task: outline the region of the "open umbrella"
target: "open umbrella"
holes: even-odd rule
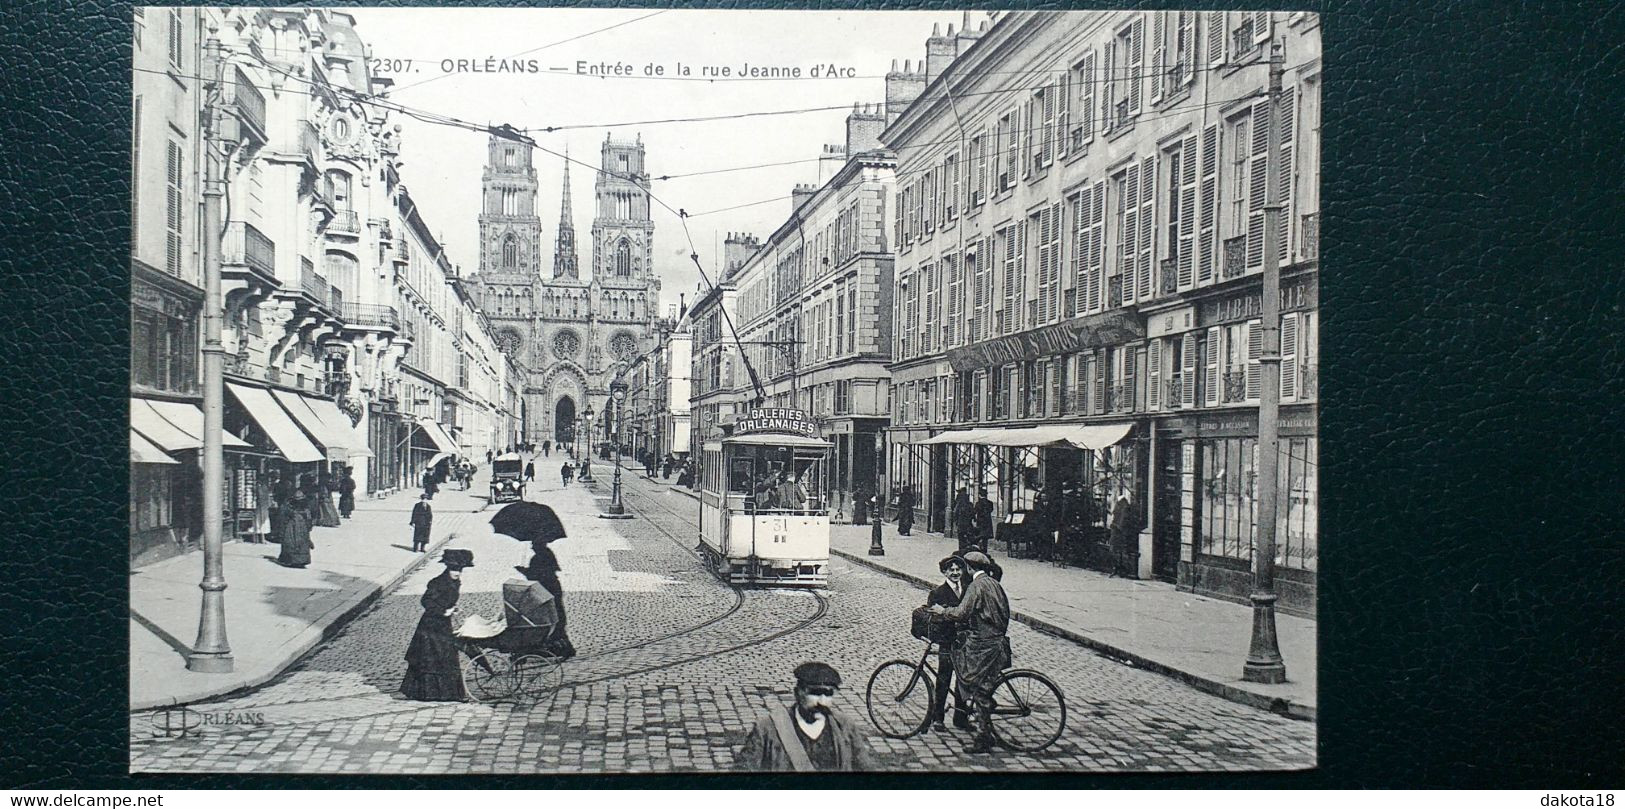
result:
[[[543,504],[529,501],[521,501],[507,505],[494,515],[490,522],[495,532],[526,542],[540,541],[545,542],[566,537],[566,533],[560,520],[551,508]]]

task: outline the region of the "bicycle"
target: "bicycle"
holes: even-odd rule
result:
[[[1054,743],[1065,730],[1066,708],[1061,689],[1046,675],[1030,669],[1008,669],[1001,673],[994,689],[991,727],[995,740],[1007,749],[1022,752],[1037,752]],[[925,651],[917,662],[897,658],[882,664],[873,672],[867,687],[866,702],[869,718],[882,735],[896,739],[907,739],[924,732],[930,720],[936,671],[929,661],[938,644],[927,640]],[[954,684],[955,697],[968,704],[961,683],[956,676]]]

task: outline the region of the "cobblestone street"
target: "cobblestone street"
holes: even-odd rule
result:
[[[929,734],[900,742],[875,735],[863,708],[864,685],[877,665],[895,657],[918,657],[921,645],[908,634],[909,610],[925,601],[923,591],[874,571],[834,560],[827,591],[733,590],[709,575],[693,553],[696,503],[626,474],[627,503],[638,519],[620,522],[595,518],[609,484],[604,470],[597,490],[559,488],[556,474],[541,474],[530,495],[558,510],[571,535],[553,546],[564,569],[570,634],[581,655],[564,667],[564,686],[548,697],[503,704],[417,703],[400,698],[404,651],[420,614],[419,597],[440,566],[427,564],[282,677],[250,693],[189,707],[207,717],[233,717],[242,724],[205,724],[178,738],[157,733],[151,712],[131,715],[131,771],[428,773],[631,772],[727,770],[743,733],[766,706],[788,703],[795,664],[814,657],[832,663],[846,679],[837,703],[864,731],[887,768],[904,770],[1044,770],[1061,771],[1301,769],[1315,762],[1315,726],[1221,700],[1156,674],[1127,667],[1066,641],[1012,623],[1016,665],[1048,673],[1066,693],[1069,720],[1063,739],[1042,753],[965,756],[963,733]],[[500,586],[528,556],[528,547],[489,531],[487,512],[472,517],[451,546],[473,549],[477,566],[465,572],[461,609],[466,614],[500,615]]]

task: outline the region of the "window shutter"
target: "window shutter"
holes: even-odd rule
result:
[[[1149,341],[1148,358],[1148,409],[1153,411],[1161,409],[1161,385],[1162,375],[1161,370],[1162,358],[1161,345],[1163,341],[1159,338],[1154,338]]]
[[[1207,16],[1207,62],[1209,66],[1218,66],[1225,64],[1225,41],[1226,37],[1225,24],[1225,12],[1219,11],[1206,12]]]
[[[1096,65],[1096,51],[1091,47],[1084,55],[1079,79],[1080,85],[1080,96],[1079,123],[1080,133],[1077,146],[1093,140],[1095,127],[1097,74]]]
[[[1292,225],[1294,221],[1293,193],[1295,182],[1294,139],[1295,125],[1295,88],[1288,88],[1283,91],[1280,128],[1281,157],[1279,183],[1279,191],[1282,205],[1277,245],[1280,265],[1285,266],[1293,254],[1290,248],[1290,241],[1295,229]]]
[[[1025,312],[1028,293],[1026,286],[1026,221],[1021,221],[1014,225],[1015,278],[1016,288],[1014,299],[1016,304],[1016,309],[1010,313],[1011,332],[1022,330],[1022,319]]]
[[[180,275],[182,264],[182,252],[183,204],[182,200],[183,166],[183,152],[180,146],[172,140],[167,142],[166,159],[166,270],[173,275]]]
[[[894,242],[900,248],[905,242],[904,218],[905,206],[900,194],[894,189],[891,198],[894,215]]]
[[[1038,106],[1032,98],[1023,103],[1018,125],[1021,131],[1021,141],[1020,160],[1021,176],[1025,178],[1031,175],[1034,152],[1034,116]]]
[[[1101,96],[1101,122],[1100,129],[1103,135],[1113,130],[1119,124],[1114,119],[1114,104],[1122,91],[1120,86],[1122,78],[1119,74],[1121,68],[1117,63],[1117,43],[1114,39],[1107,42],[1104,48],[1100,82],[1103,89]]]
[[[1164,78],[1167,71],[1166,52],[1166,12],[1151,12],[1153,18],[1152,37],[1152,58],[1150,100],[1154,104],[1161,100],[1164,94]]]
[[[1197,162],[1198,137],[1194,134],[1184,138],[1180,154],[1180,180],[1179,197],[1180,218],[1178,231],[1177,262],[1177,288],[1181,291],[1192,289],[1194,283],[1197,182]]]
[[[1177,35],[1180,45],[1179,62],[1182,67],[1181,84],[1188,87],[1193,81],[1196,71],[1195,66],[1199,63],[1200,46],[1198,40],[1199,32],[1196,23],[1197,11],[1180,11],[1178,19],[1179,30]]]
[[[1048,240],[1049,250],[1048,268],[1051,287],[1049,317],[1050,322],[1055,322],[1062,316],[1062,307],[1061,301],[1063,288],[1062,277],[1062,245],[1063,211],[1062,204],[1057,202],[1050,207],[1049,214],[1050,228]]]
[[[1141,110],[1142,77],[1144,62],[1144,20],[1142,15],[1134,20],[1131,26],[1128,60],[1126,75],[1128,81],[1129,115],[1137,115]]]
[[[1071,200],[1073,231],[1066,236],[1071,248],[1071,260],[1069,270],[1072,277],[1072,291],[1076,313],[1080,315],[1088,312],[1087,279],[1087,254],[1088,234],[1087,224],[1089,219],[1088,204],[1091,194],[1085,185]]]
[[[1261,393],[1260,359],[1262,344],[1262,329],[1260,321],[1250,321],[1246,324],[1247,332],[1247,363],[1245,369],[1245,396],[1250,402],[1258,399]]]
[[[1246,268],[1250,270],[1262,267],[1264,232],[1264,206],[1267,187],[1269,106],[1268,100],[1255,102],[1252,111],[1252,146],[1249,164],[1249,190],[1246,253]]]
[[[923,178],[924,188],[921,199],[922,234],[931,234],[934,229],[934,216],[937,206],[937,180],[938,168],[934,166],[929,168]]]
[[[1195,399],[1197,364],[1197,343],[1196,332],[1192,331],[1184,334],[1182,340],[1180,406],[1184,408],[1190,408],[1195,406]]]
[[[1270,37],[1271,15],[1266,11],[1251,12],[1253,13],[1253,40],[1255,44],[1266,42]]]
[[[1213,407],[1219,404],[1219,392],[1224,386],[1224,380],[1219,377],[1219,368],[1220,330],[1218,326],[1209,326],[1207,332],[1207,366],[1204,370],[1207,377],[1207,383],[1202,390],[1203,403],[1209,407]]]
[[[1109,355],[1105,349],[1096,349],[1096,355],[1092,362],[1094,369],[1094,398],[1092,404],[1092,411],[1096,413],[1105,413],[1105,368]]]
[[[1126,170],[1124,213],[1124,233],[1119,234],[1119,254],[1122,258],[1121,265],[1118,269],[1125,304],[1134,301],[1137,289],[1135,269],[1139,241],[1140,179],[1139,163],[1131,161]]]
[[[945,200],[945,219],[953,219],[957,216],[959,203],[961,196],[961,165],[962,159],[960,153],[956,152],[950,155],[949,161],[951,177],[951,189]]]
[[[1156,154],[1143,158],[1141,166],[1141,196],[1139,258],[1136,264],[1137,268],[1138,288],[1137,298],[1142,301],[1150,300],[1154,292],[1153,278],[1156,234],[1158,229],[1156,225],[1155,204],[1157,196],[1155,182],[1157,176],[1156,165]]]
[[[132,251],[139,247],[140,202],[141,154],[142,97],[138,94],[134,99],[132,137],[132,168],[131,221],[131,239]],[[137,32],[140,30],[140,7],[136,7]]]
[[[1104,268],[1104,237],[1106,213],[1105,208],[1105,180],[1100,180],[1094,184],[1091,210],[1093,218],[1091,226],[1090,243],[1090,309],[1099,312],[1106,306],[1106,296]]]
[[[1219,129],[1217,123],[1209,126],[1203,132],[1201,154],[1201,170],[1199,190],[1200,200],[1197,281],[1197,285],[1207,285],[1214,279],[1218,260],[1216,238],[1216,228],[1219,209],[1218,193]]]
[[[1072,70],[1063,70],[1061,76],[1061,80],[1056,86],[1057,117],[1053,130],[1057,156],[1063,158],[1069,153],[1071,121]]]
[[[182,13],[179,8],[174,8],[169,16],[168,43],[168,55],[170,64],[177,68],[184,67],[183,60]]]
[[[1282,316],[1280,337],[1281,341],[1280,392],[1280,401],[1296,401],[1298,388],[1297,358],[1299,351],[1299,314],[1289,313]]]
[[[1122,348],[1121,353],[1123,360],[1123,375],[1122,379],[1123,397],[1120,407],[1124,412],[1133,412],[1136,408],[1136,362],[1137,352],[1136,347],[1129,345]]]
[[[1003,181],[1000,187],[1001,192],[1013,187],[1017,174],[1020,145],[1021,113],[1020,107],[1012,107],[1007,114],[1008,123],[1007,127],[1008,141],[1006,149],[1006,158]]]

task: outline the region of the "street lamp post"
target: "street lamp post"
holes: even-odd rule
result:
[[[1273,684],[1287,681],[1276,633],[1274,571],[1279,488],[1277,479],[1279,432],[1280,338],[1280,257],[1284,232],[1281,226],[1282,204],[1280,188],[1282,150],[1280,121],[1284,56],[1279,40],[1270,40],[1268,91],[1270,115],[1266,118],[1267,132],[1266,190],[1264,209],[1264,249],[1261,296],[1262,342],[1260,357],[1261,384],[1257,454],[1257,537],[1254,562],[1254,587],[1250,597],[1254,611],[1250,649],[1243,666],[1244,681]]]
[[[579,442],[583,434],[585,435],[585,455],[577,455],[584,461],[582,480],[589,482],[593,480],[591,476],[591,464],[592,422],[594,414],[593,409],[590,404],[585,407],[583,414],[585,430],[578,430],[577,437]],[[578,451],[584,448],[578,446]]]
[[[223,570],[223,373],[224,367],[222,281],[220,238],[223,200],[225,193],[224,156],[215,152],[225,140],[221,136],[222,111],[221,104],[224,70],[219,39],[211,34],[205,45],[208,68],[215,70],[215,82],[206,105],[205,177],[202,190],[205,199],[203,239],[205,293],[202,310],[203,444],[200,455],[202,480],[203,544],[204,575],[200,583],[202,594],[197,640],[185,660],[189,671],[222,673],[234,671],[234,661],[226,633],[224,593],[227,587]]]
[[[609,436],[614,445],[615,450],[611,501],[605,513],[599,516],[609,519],[629,519],[632,515],[626,513],[622,500],[621,466],[622,454],[622,433],[624,426],[623,407],[627,398],[628,386],[624,379],[618,377],[609,384],[611,399],[611,416],[613,420],[609,426]]]

